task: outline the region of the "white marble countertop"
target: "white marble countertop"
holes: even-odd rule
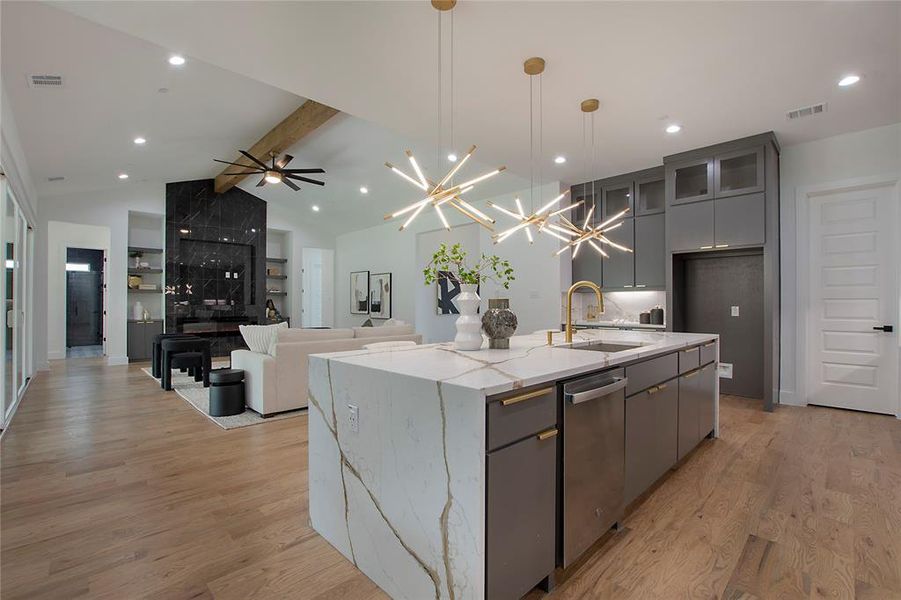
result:
[[[659,324],[644,324],[632,321],[612,321],[597,320],[593,321],[575,321],[575,327],[600,328],[619,328],[638,329],[657,330],[661,331],[665,330],[666,326]]]
[[[361,350],[315,355],[328,360],[430,381],[480,392],[486,396],[569,377],[601,368],[665,353],[719,338],[716,334],[700,334],[630,330],[594,329],[575,332],[573,344],[565,344],[562,332],[554,333],[554,346],[548,346],[545,333],[511,337],[509,350],[489,350],[486,343],[480,351],[468,352],[455,350],[452,342],[391,349]],[[601,342],[635,344],[634,348],[613,353],[574,349],[579,347]]]

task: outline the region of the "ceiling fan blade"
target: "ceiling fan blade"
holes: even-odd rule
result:
[[[248,172],[236,173],[224,173],[221,175],[230,176],[242,176],[258,174],[261,172],[259,171],[246,171]]]
[[[284,177],[285,178],[297,180],[316,185],[323,186],[326,184],[324,182],[311,179],[291,174],[285,174]]]
[[[293,174],[300,173],[325,173],[325,170],[320,168],[310,168],[308,169],[281,169],[285,173],[289,173]]]
[[[251,160],[265,170],[269,170],[271,168],[247,152],[243,150],[239,150],[240,153],[250,160]]]
[[[265,175],[258,183],[256,186],[257,187],[261,187],[267,184],[266,180]]]
[[[216,162],[236,166],[247,169],[257,169],[256,165],[249,165],[221,160],[217,159],[212,159]]]
[[[289,163],[293,160],[293,156],[286,154],[274,164],[280,169],[283,169]]]
[[[300,187],[299,187],[291,181],[283,177],[282,182],[290,188],[295,191],[300,191]]]

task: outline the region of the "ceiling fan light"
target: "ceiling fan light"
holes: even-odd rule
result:
[[[267,183],[274,184],[280,183],[282,180],[282,175],[275,171],[266,171],[264,178]]]

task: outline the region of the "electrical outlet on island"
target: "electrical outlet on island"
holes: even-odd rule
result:
[[[348,424],[351,432],[355,433],[359,433],[359,409],[357,405],[348,404]]]

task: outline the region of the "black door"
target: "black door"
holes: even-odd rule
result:
[[[103,251],[71,248],[67,251],[67,274],[66,347],[101,345],[103,333],[102,329],[103,293]]]

